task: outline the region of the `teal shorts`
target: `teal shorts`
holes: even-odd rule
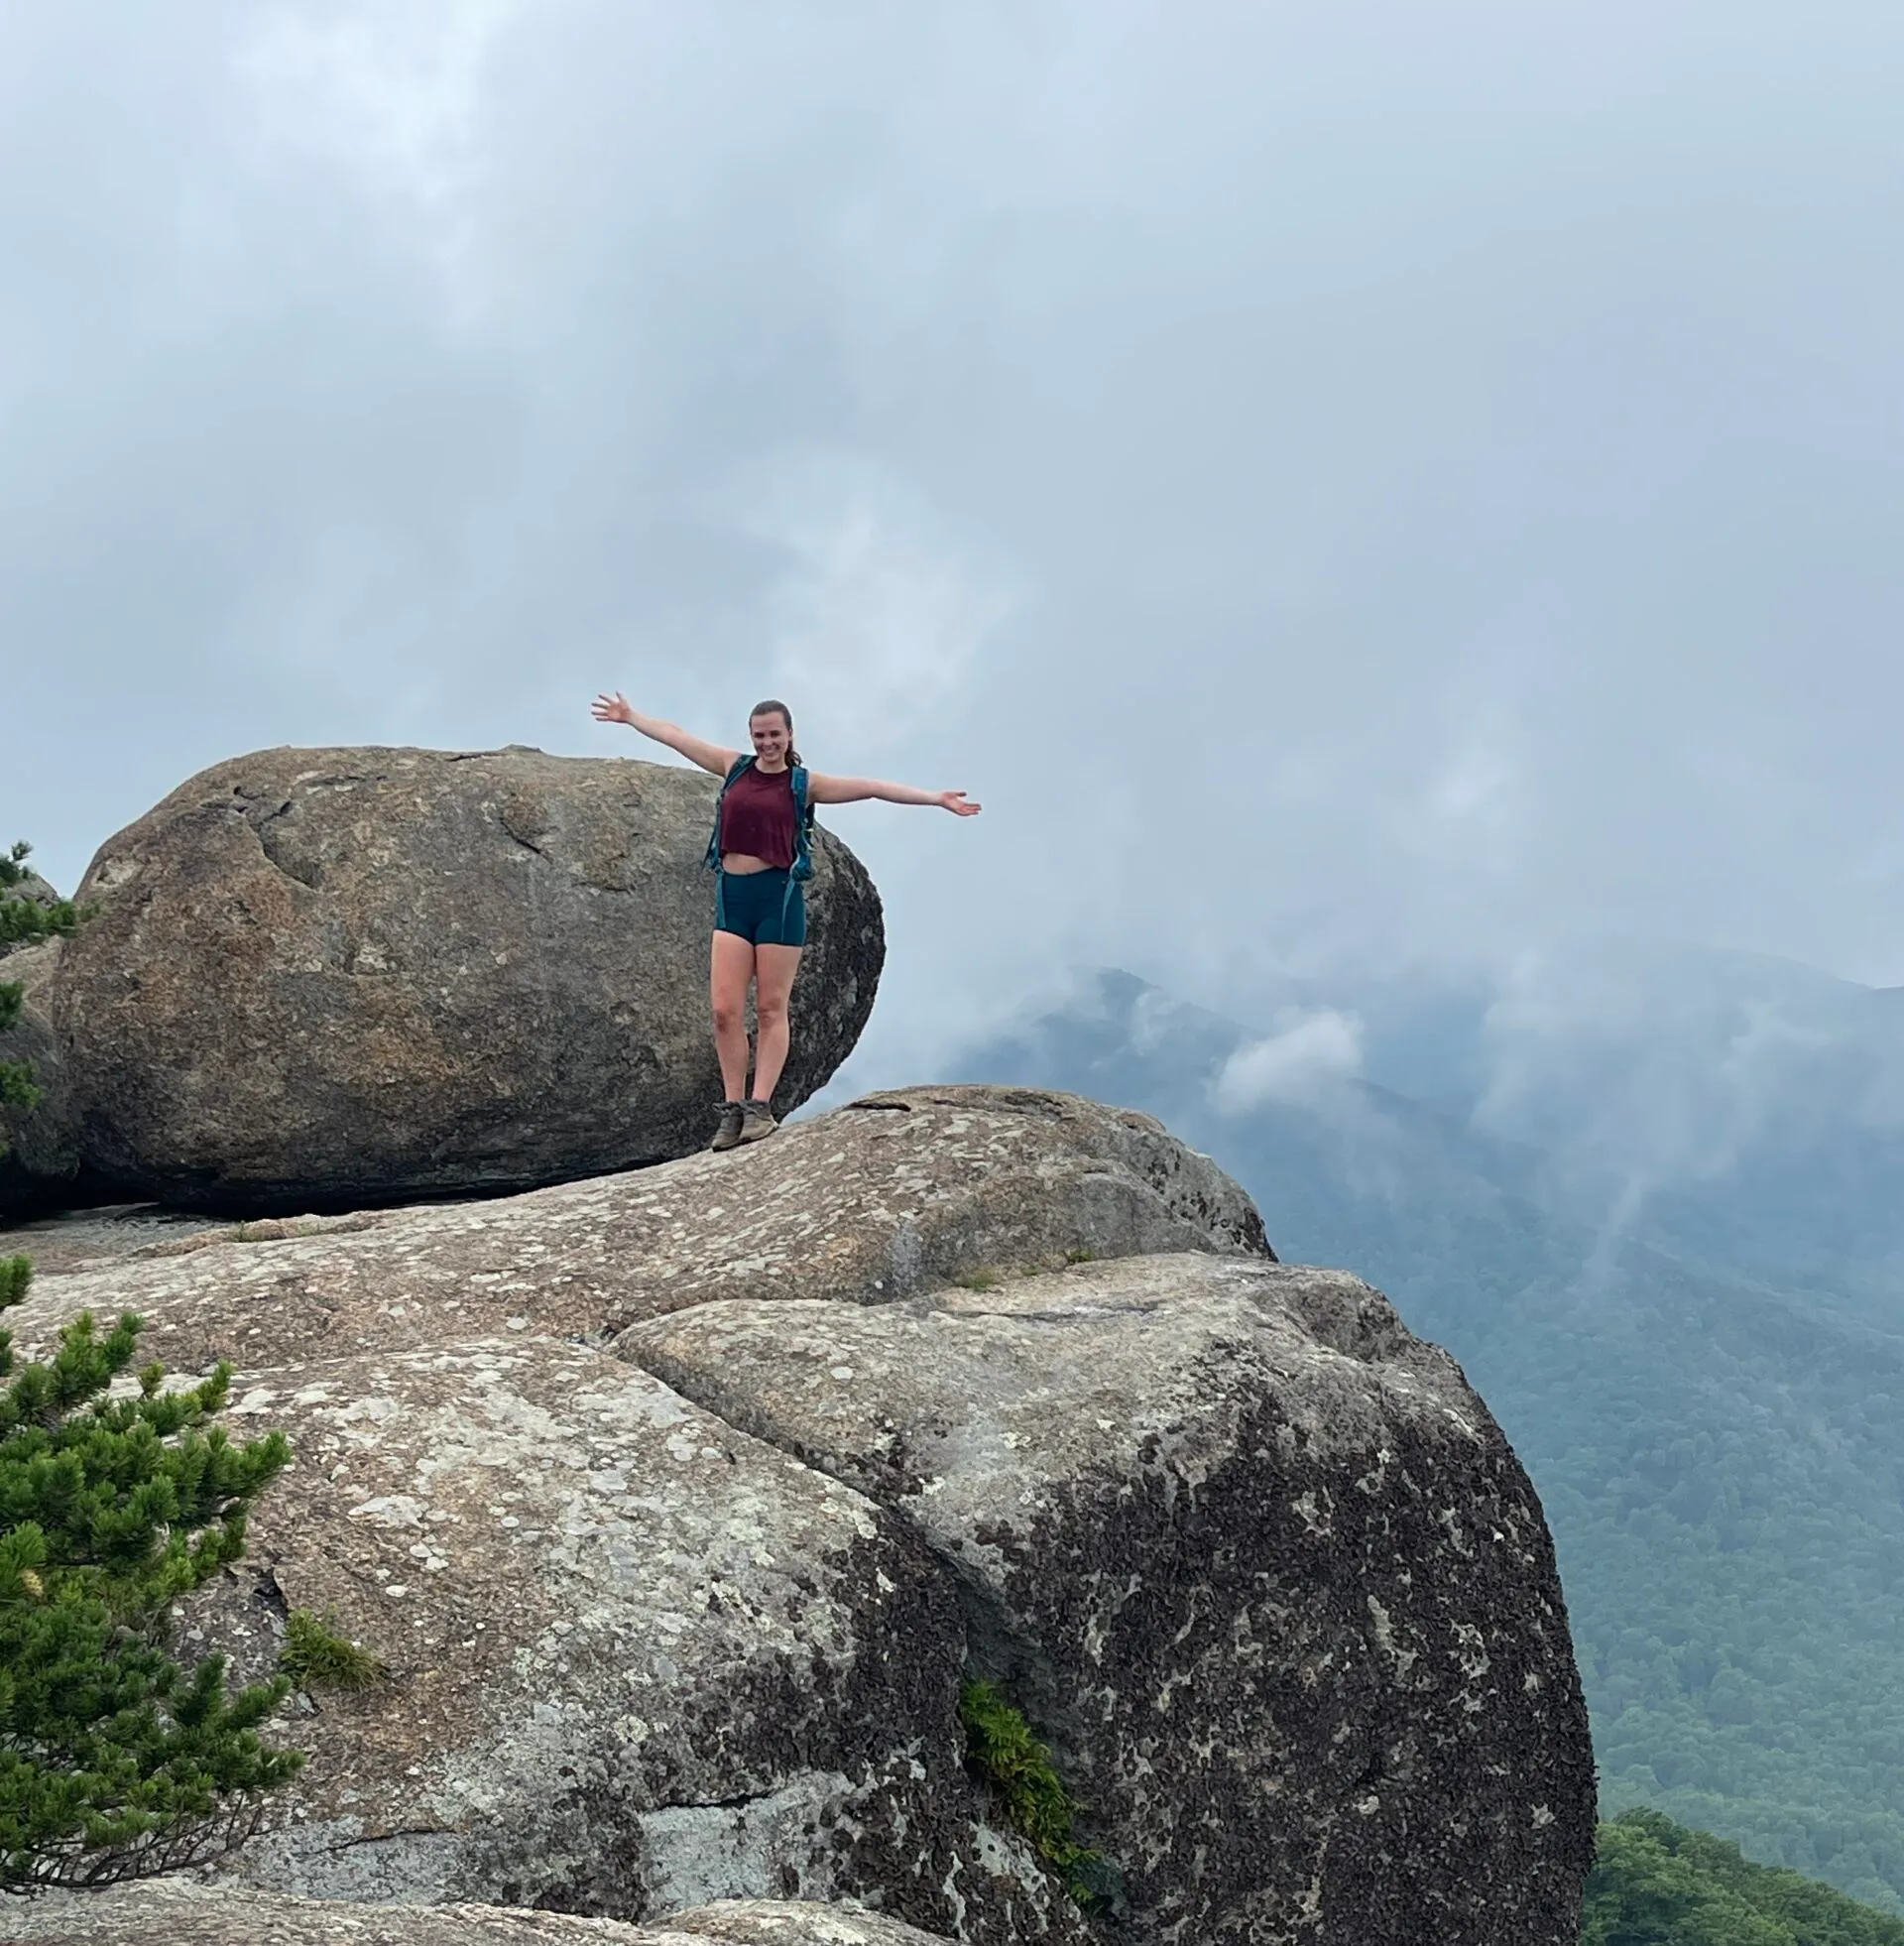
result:
[[[782,868],[749,874],[719,873],[714,929],[733,933],[757,945],[769,944],[802,947],[806,939],[804,888]]]

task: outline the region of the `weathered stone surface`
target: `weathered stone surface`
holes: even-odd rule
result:
[[[67,1066],[48,1011],[50,990],[67,942],[58,937],[8,953],[0,967],[0,980],[23,987],[23,1006],[14,1028],[0,1032],[0,1062],[24,1062],[31,1065],[41,1100],[28,1110],[0,1109],[0,1136],[7,1150],[0,1157],[0,1214],[31,1212],[60,1203],[71,1190],[80,1170],[77,1119]]]
[[[735,1946],[945,1946],[937,1937],[862,1909],[797,1902],[733,1901],[700,1908],[652,1927],[527,1909],[460,1903],[431,1906],[350,1904],[245,1891],[170,1879],[80,1895],[51,1896],[30,1903],[0,1899],[0,1937],[23,1946],[703,1946],[711,1939]]]
[[[150,1353],[178,1371],[198,1371],[227,1356],[246,1368],[511,1329],[602,1339],[630,1321],[712,1297],[832,1298],[872,1304],[985,1270],[1159,1250],[1266,1251],[1259,1217],[1234,1181],[1147,1117],[1063,1095],[981,1087],[942,1087],[876,1095],[744,1149],[497,1200],[323,1218],[274,1219],[157,1242],[136,1255],[41,1283],[13,1323],[22,1343],[45,1344],[64,1317],[87,1305],[106,1315],[130,1305],[147,1317]]]
[[[233,760],[198,775],[99,850],[77,896],[97,912],[71,938],[56,987],[53,1019],[68,1054],[84,1158],[105,1179],[166,1201],[240,1211],[523,1187],[681,1155],[705,1143],[720,1088],[707,1022],[706,980],[713,890],[701,865],[717,783],[700,772],[634,762],[556,758],[526,750],[462,754],[401,749],[275,750]],[[884,954],[879,900],[862,867],[835,837],[821,835],[809,897],[810,934],[781,1105],[804,1101],[851,1050],[871,1008]]]
[[[367,1697],[320,1695],[288,1723],[313,1754],[277,1830],[237,1863],[256,1886],[312,1895],[549,1904],[649,1924],[699,1899],[853,1898],[971,1946],[1093,1936],[963,1769],[954,1703],[963,1671],[995,1674],[1051,1741],[1127,1892],[1100,1941],[1302,1940],[1324,1946],[1571,1946],[1593,1824],[1591,1754],[1547,1535],[1526,1478],[1459,1371],[1354,1278],[1275,1266],[1246,1197],[1146,1118],[1021,1090],[925,1088],[835,1111],[754,1149],[486,1203],[279,1220],[168,1239],[113,1262],[47,1277],[11,1323],[31,1346],[81,1305],[145,1313],[151,1349],[181,1373],[238,1358],[237,1426],[286,1426],[298,1462],[256,1513],[249,1568],[202,1599],[190,1622],[251,1671],[269,1664],[288,1604],[327,1610],[392,1663],[392,1685]],[[774,1912],[729,1913],[696,1936],[799,1942]]]
[[[191,1626],[230,1648],[242,1673],[269,1667],[287,1606],[328,1613],[390,1665],[390,1683],[359,1695],[322,1694],[287,1727],[312,1759],[281,1800],[275,1829],[248,1844],[231,1869],[254,1886],[307,1896],[429,1902],[474,1898],[645,1921],[712,1898],[867,1895],[910,1922],[989,1940],[1084,1938],[1072,1908],[1018,1841],[991,1829],[963,1763],[956,1708],[965,1638],[951,1588],[914,1531],[850,1489],[726,1425],[647,1375],[592,1349],[546,1339],[512,1339],[329,1361],[256,1375],[230,1413],[234,1427],[283,1426],[297,1464],[255,1515],[247,1565],[191,1611]]]
[[[668,1922],[697,1939],[714,1939],[735,1946],[935,1946],[936,1937],[877,1913],[840,1906],[823,1907],[773,1901],[725,1901],[676,1915]]]
[[[56,1276],[90,1267],[102,1267],[162,1243],[173,1243],[210,1231],[230,1231],[228,1220],[169,1210],[154,1204],[121,1204],[57,1210],[0,1223],[0,1255],[28,1254],[41,1276]]]
[[[1203,1256],[1154,1256],[1014,1281],[989,1293],[948,1290],[880,1308],[716,1301],[628,1328],[617,1349],[724,1418],[824,1470],[911,1521],[959,1581],[974,1660],[1025,1706],[1091,1812],[1085,1833],[1123,1874],[1129,1903],[1122,1937],[1186,1945],[1218,1938],[1572,1945],[1593,1836],[1594,1778],[1588,1730],[1549,1539],[1532,1488],[1496,1426],[1447,1355],[1412,1338],[1380,1295],[1347,1275]]]

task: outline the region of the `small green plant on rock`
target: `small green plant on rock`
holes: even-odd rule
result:
[[[989,1268],[980,1268],[952,1279],[958,1286],[976,1292],[986,1292],[999,1288],[1005,1279],[999,1271]]]
[[[194,1864],[227,1850],[257,1828],[264,1794],[296,1773],[302,1755],[266,1746],[258,1728],[290,1689],[286,1679],[231,1690],[221,1654],[183,1666],[170,1654],[174,1605],[242,1555],[248,1507],[291,1457],[283,1433],[235,1444],[213,1420],[226,1402],[231,1368],[221,1365],[205,1382],[166,1392],[159,1364],[138,1372],[135,1392],[116,1386],[136,1357],[141,1319],[127,1312],[103,1335],[85,1311],[63,1328],[52,1359],[17,1365],[10,1334],[0,1329],[0,1891],[31,1892],[53,1885],[89,1885]],[[17,1256],[0,1261],[0,1312],[26,1296],[32,1266]]]
[[[295,1608],[288,1617],[285,1640],[278,1657],[279,1671],[299,1689],[364,1690],[388,1679],[388,1667],[378,1656],[341,1633],[334,1610],[320,1618],[308,1609]]]
[[[1050,1750],[1036,1738],[1022,1713],[990,1682],[979,1678],[962,1684],[958,1711],[966,1732],[968,1764],[996,1790],[1009,1823],[1029,1843],[1038,1857],[1062,1875],[1071,1898],[1086,1907],[1111,1901],[1120,1889],[1117,1874],[1101,1854],[1076,1842],[1072,1826],[1079,1809],[1057,1772]]]

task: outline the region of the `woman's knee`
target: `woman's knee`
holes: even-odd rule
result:
[[[757,994],[757,1018],[762,1029],[784,1025],[788,1017],[788,997],[784,995],[769,994]]]
[[[745,1005],[721,997],[712,1002],[712,1018],[714,1031],[718,1034],[725,1034],[744,1026],[745,1016]]]

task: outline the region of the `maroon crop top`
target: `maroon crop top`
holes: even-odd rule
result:
[[[761,859],[773,867],[790,869],[795,859],[795,814],[789,769],[770,775],[753,766],[728,785],[722,804],[719,848],[722,854],[736,853]]]

